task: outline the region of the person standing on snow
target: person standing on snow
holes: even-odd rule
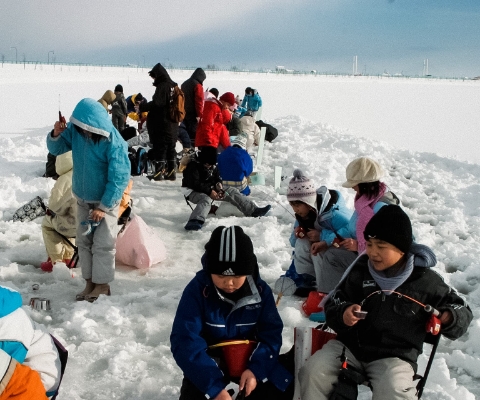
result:
[[[194,141],[195,141],[197,127],[200,119],[202,117],[204,104],[204,96],[203,83],[206,78],[205,72],[202,68],[198,68],[192,73],[191,77],[181,84],[181,88],[185,97],[185,110],[186,114],[183,122],[192,142],[192,146],[195,147]]]
[[[153,180],[176,180],[176,152],[175,147],[178,135],[178,123],[172,121],[169,114],[170,102],[172,98],[173,88],[178,85],[172,80],[164,67],[159,62],[148,73],[153,80],[153,84],[156,88],[152,100],[147,103],[141,103],[139,108],[140,112],[148,112],[146,123],[150,141],[153,147],[148,154],[149,159],[153,162],[155,169],[153,176]]]
[[[251,87],[247,87],[245,90],[245,95],[242,102],[241,107],[245,108],[247,111],[251,111],[253,117],[255,118],[258,111],[261,106],[262,108],[262,100],[256,89],[252,89]]]
[[[73,164],[72,191],[77,200],[77,227],[76,242],[79,252],[79,265],[86,283],[85,289],[76,296],[77,300],[95,301],[100,295],[110,295],[110,283],[114,280],[115,264],[115,245],[118,228],[117,222],[119,205],[130,178],[130,164],[127,144],[113,125],[108,115],[100,104],[94,100],[86,98],[77,104],[67,125],[56,122],[53,129],[47,136],[47,148],[53,155],[59,155],[72,150]]]
[[[122,85],[118,84],[115,88],[114,92],[116,96],[115,100],[112,102],[111,107],[112,122],[116,129],[121,133],[125,128],[125,123],[127,115],[127,106],[125,98],[123,93],[123,89]]]
[[[226,92],[218,99],[213,96],[208,98],[205,102],[203,114],[198,126],[195,142],[195,146],[200,150],[204,147],[212,147],[216,149],[221,145],[224,149],[231,145],[228,131],[225,124],[226,124],[231,120],[235,99],[234,94],[230,92]]]

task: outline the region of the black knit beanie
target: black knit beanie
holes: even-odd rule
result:
[[[123,89],[122,85],[118,84],[117,84],[114,90],[116,92],[122,92],[123,94]]]
[[[216,165],[217,161],[217,149],[213,147],[207,146],[200,148],[198,155],[198,158],[199,162],[203,164]]]
[[[390,243],[404,253],[408,253],[408,252],[413,241],[413,237],[411,221],[405,212],[398,205],[386,205],[381,208],[369,221],[364,231],[364,237],[367,241],[371,238],[378,239]]]
[[[254,253],[252,241],[244,232],[242,228],[238,226],[224,227],[226,226],[218,226],[212,233],[210,240],[205,246],[206,251],[207,271],[212,274],[231,276],[244,276],[253,274],[257,263],[256,257]]]

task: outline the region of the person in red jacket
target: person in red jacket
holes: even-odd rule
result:
[[[184,93],[185,99],[185,110],[186,114],[183,123],[184,121],[185,126],[193,145],[194,140],[195,140],[198,123],[203,113],[204,101],[204,96],[203,83],[206,78],[205,72],[202,68],[198,68],[192,73],[191,77],[181,84],[181,89]]]
[[[207,99],[204,104],[204,108],[202,117],[199,122],[196,134],[195,145],[200,149],[203,147],[211,147],[218,148],[220,144],[224,148],[230,146],[230,141],[228,131],[225,124],[229,122],[231,118],[230,108],[233,108],[235,103],[235,98],[234,94],[230,92],[226,92],[218,99],[211,97]]]

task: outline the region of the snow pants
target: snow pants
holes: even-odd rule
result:
[[[120,132],[124,130],[125,128],[125,120],[126,116],[122,113],[114,112],[112,112],[112,123],[116,129]]]
[[[312,243],[306,238],[297,238],[295,244],[294,261],[295,269],[298,274],[307,274],[315,277],[317,289],[317,291],[327,293],[334,288],[338,280],[334,283],[336,276],[331,277],[331,275],[327,269],[323,268],[323,257],[325,252],[321,252],[316,255],[312,255],[310,251],[311,245]]]
[[[58,233],[59,230],[56,217],[45,216],[42,222],[42,233],[47,253],[53,263],[73,258],[74,250]],[[63,236],[67,237],[72,244],[75,245],[75,237],[69,237],[72,232],[64,232]]]
[[[309,240],[305,238],[298,238],[295,243],[295,250],[294,261],[297,273],[301,274],[305,273],[314,276],[316,280],[317,291],[325,293],[328,293],[335,288],[346,269],[357,257],[357,253],[340,248],[331,247],[325,251],[315,255],[311,255],[310,250],[311,244]]]
[[[79,253],[79,265],[82,271],[82,275],[84,279],[92,279],[92,283],[101,284],[111,283],[114,279],[115,265],[115,246],[117,234],[119,229],[117,224],[118,218],[118,205],[113,209],[105,213],[105,217],[101,220],[100,224],[88,235],[82,235],[88,227],[80,223],[88,220],[90,210],[97,208],[100,203],[87,203],[78,201],[77,214],[77,233],[76,240]]]
[[[395,357],[376,360],[368,363],[357,360],[347,348],[345,354],[348,360],[349,364],[361,371],[366,375],[372,386],[372,400],[410,400],[417,399],[415,385],[413,380],[414,372],[413,367],[407,362]],[[344,347],[340,341],[330,340],[318,351],[309,358],[299,372],[299,378],[302,400],[327,400],[334,389],[333,385],[337,383],[341,364],[340,356]]]
[[[207,195],[203,193],[192,191],[188,196],[187,200],[197,205],[189,217],[189,220],[198,220],[204,222],[206,219],[211,207],[212,199]],[[222,200],[231,204],[238,208],[241,212],[247,216],[251,215],[257,207],[250,199],[243,195],[235,188],[230,187],[225,189],[225,196]]]

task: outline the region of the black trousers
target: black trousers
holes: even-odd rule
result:
[[[258,382],[255,389],[245,400],[292,400],[294,393],[294,378],[291,383],[284,392],[278,389],[274,384],[269,381],[265,382]],[[191,381],[184,377],[181,388],[179,400],[206,400],[205,394],[198,390]],[[279,356],[279,361],[293,376],[294,372],[294,346],[292,346],[291,350],[286,353]],[[225,376],[225,388],[230,382],[232,380]],[[238,384],[239,380],[237,377],[234,382]],[[220,368],[222,365],[220,361]]]
[[[289,386],[285,392],[283,392],[278,389],[269,381],[264,383],[258,382],[257,386],[253,392],[245,400],[291,400],[294,394],[293,387],[294,387],[293,383]],[[204,393],[199,390],[185,377],[182,382],[179,400],[205,400],[206,398]],[[226,386],[230,383],[226,380],[225,385]]]
[[[191,140],[192,147],[194,147],[194,143],[196,135],[196,132],[198,124],[196,118],[194,119],[186,119],[183,121],[185,125],[185,127]]]

